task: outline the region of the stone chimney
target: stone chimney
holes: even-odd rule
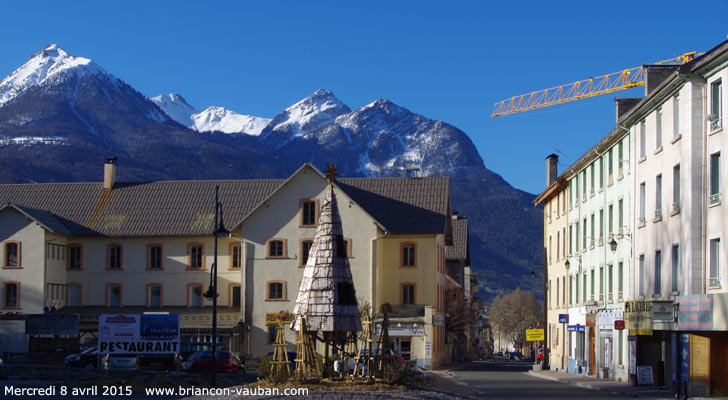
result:
[[[114,185],[115,181],[115,173],[117,157],[106,157],[104,167],[104,183],[103,188],[107,191],[112,189]]]
[[[546,177],[546,187],[548,187],[556,181],[557,177],[558,159],[558,155],[552,154],[546,158],[547,162]]]

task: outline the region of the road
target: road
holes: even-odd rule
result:
[[[464,369],[450,372],[452,376],[469,385],[474,389],[476,397],[491,399],[588,399],[592,400],[605,399],[613,399],[618,397],[605,393],[548,380],[529,375],[527,371],[533,368],[529,361],[512,361],[498,356],[495,360],[476,362]]]

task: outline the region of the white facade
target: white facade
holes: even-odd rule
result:
[[[565,174],[569,180],[569,290],[569,325],[573,327],[569,335],[569,371],[625,381],[626,377],[627,332],[614,330],[614,319],[621,319],[621,313],[624,308],[623,301],[628,298],[632,223],[632,199],[633,167],[631,162],[632,136],[625,132],[617,130],[608,135],[606,140],[574,164]],[[572,330],[575,325],[587,325],[587,314],[593,314],[585,331]],[[616,242],[616,252],[611,250],[610,245],[612,241]]]

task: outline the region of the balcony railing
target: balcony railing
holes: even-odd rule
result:
[[[715,193],[710,195],[709,200],[710,204],[715,204],[720,202],[721,198],[721,194],[719,193]]]

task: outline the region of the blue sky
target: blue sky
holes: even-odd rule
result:
[[[353,109],[383,97],[429,118],[444,120],[469,134],[488,167],[518,188],[537,194],[544,188],[546,155],[558,150],[566,167],[615,126],[614,94],[494,119],[490,117],[493,103],[512,96],[669,58],[691,51],[706,51],[724,40],[728,31],[728,1],[606,1],[564,2],[524,1],[516,2],[476,1],[367,1],[357,2],[333,1],[186,2],[178,1],[82,1],[68,2],[4,1],[0,31],[0,76],[5,77],[48,43],[56,43],[73,55],[88,57],[147,96],[173,92],[180,93],[199,110],[215,104],[241,113],[271,118],[281,110],[322,87],[331,91]],[[643,88],[616,93],[620,96],[640,96]]]

